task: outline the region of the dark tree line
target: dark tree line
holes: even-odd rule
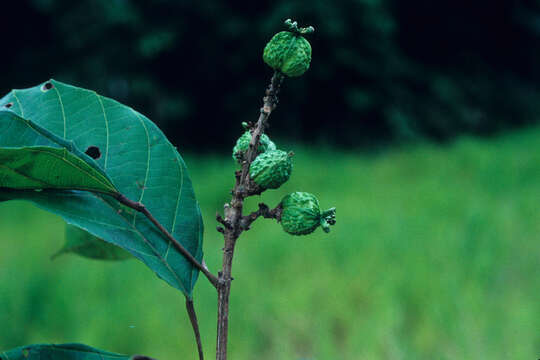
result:
[[[538,122],[539,94],[539,70],[540,4],[536,1],[377,0],[311,1],[277,1],[81,0],[22,0],[3,4],[0,26],[3,34],[1,63],[3,71],[0,86],[3,94],[13,87],[32,86],[51,77],[95,90],[134,107],[155,120],[178,145],[198,151],[198,142],[212,138],[216,148],[228,147],[241,130],[239,123],[256,119],[261,95],[272,73],[261,59],[263,46],[272,34],[282,29],[280,24],[287,16],[316,27],[316,33],[310,38],[313,48],[312,68],[299,82],[294,79],[285,82],[283,98],[272,124],[272,134],[313,142],[321,142],[357,147],[421,138],[443,141],[463,133],[485,135],[515,127]],[[230,122],[238,123],[238,130],[228,126]]]

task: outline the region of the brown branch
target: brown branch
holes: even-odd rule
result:
[[[281,84],[283,80],[283,75],[277,72],[275,72],[271,80],[271,84],[266,91],[266,95],[263,99],[263,106],[260,110],[260,115],[255,127],[251,130],[252,138],[249,145],[249,148],[245,156],[245,160],[243,163],[240,179],[240,184],[248,185],[246,181],[251,163],[256,158],[260,137],[264,132],[267,125],[266,121],[277,105],[278,101],[278,96]]]
[[[275,209],[270,209],[267,205],[263,203],[259,203],[259,209],[253,212],[248,215],[242,217],[240,223],[241,228],[245,231],[250,229],[250,225],[257,219],[261,217],[269,219],[275,219],[279,222],[281,219],[282,208],[280,203]]]
[[[194,308],[193,301],[189,299],[186,296],[186,307],[188,315],[190,319],[196,340],[199,357],[199,360],[204,360],[204,356],[203,351],[201,339],[196,313]]]
[[[216,220],[220,223],[226,228],[228,229],[232,229],[232,225],[218,213],[216,213]]]
[[[116,200],[124,205],[137,211],[145,215],[167,238],[179,252],[199,270],[207,277],[214,287],[218,288],[219,279],[214,275],[204,266],[195,259],[188,250],[183,247],[159,222],[149,211],[144,204],[130,200],[122,194],[115,195]]]
[[[260,189],[254,188],[249,179],[249,168],[256,156],[260,138],[267,126],[266,121],[276,106],[278,101],[277,95],[283,78],[282,74],[275,72],[267,89],[257,123],[250,128],[252,137],[247,151],[243,159],[241,171],[235,173],[236,182],[232,194],[231,202],[224,207],[225,217],[223,221],[217,220],[225,226],[219,230],[224,236],[225,245],[223,249],[223,262],[222,269],[219,273],[218,298],[218,314],[216,360],[227,360],[228,325],[229,313],[229,300],[232,278],[231,274],[232,264],[236,241],[242,232],[246,230],[245,222],[249,223],[247,227],[259,216],[264,216],[262,211],[251,221],[251,214],[246,217],[242,215],[244,198],[260,192]]]

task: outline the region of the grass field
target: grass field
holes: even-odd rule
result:
[[[328,360],[347,359],[538,359],[540,348],[540,129],[531,129],[490,140],[462,139],[447,147],[425,145],[373,155],[295,148],[295,167],[291,180],[281,189],[268,192],[262,198],[272,206],[286,193],[300,189],[318,194],[322,207],[336,206],[338,223],[328,235],[319,230],[310,237],[290,237],[271,221],[259,222],[240,240],[233,270],[230,347],[231,360],[309,359]],[[25,203],[11,202],[0,206],[0,350],[25,344],[48,342],[82,342],[111,351],[148,354],[159,359],[196,359],[195,348],[181,294],[156,278],[151,271],[135,260],[119,263],[102,263],[66,255],[52,262],[48,258],[63,244],[63,221]],[[222,157],[186,157],[205,218],[205,260],[214,272],[218,269],[222,242],[212,217],[228,198],[234,165],[229,155]],[[195,294],[207,357],[212,358],[215,345],[216,297],[207,280],[200,278]],[[258,198],[248,204],[253,209]]]

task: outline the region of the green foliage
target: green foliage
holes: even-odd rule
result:
[[[66,159],[74,162],[78,159],[79,168],[85,165],[86,174],[92,169],[104,179],[111,179],[106,185],[114,184],[114,188],[130,199],[143,203],[175,238],[200,261],[202,257],[202,222],[200,212],[184,162],[176,150],[157,127],[148,119],[134,110],[115,101],[101,96],[92,91],[71,86],[52,80],[38,86],[23,90],[14,90],[0,100],[0,106],[11,104],[10,110],[0,111],[0,126],[7,130],[0,135],[0,148],[18,148],[41,144],[50,145],[51,139],[68,144],[60,151],[64,155],[62,165]],[[106,192],[66,191],[49,190],[52,186],[43,186],[44,191],[3,190],[2,198],[30,200],[42,208],[59,215],[70,224],[89,232],[94,236],[124,248],[147,265],[161,278],[190,297],[199,271],[176,250],[146,217],[120,204]],[[22,170],[33,176],[40,176],[39,181],[67,181],[56,179],[56,170],[52,171],[51,166],[60,169],[58,164],[49,165],[51,160],[47,158],[45,163],[33,164],[19,162],[18,171]],[[67,176],[75,181],[90,181],[71,168],[66,168]],[[4,186],[17,189],[17,185],[7,181]],[[78,149],[85,150],[95,161],[84,155]],[[78,158],[65,156],[67,149]],[[56,154],[57,150],[46,148],[49,153]],[[84,189],[81,185],[72,189]],[[51,135],[44,139],[44,133]]]
[[[281,202],[282,207],[281,224],[284,230],[288,233],[294,235],[306,235],[311,233],[321,225],[326,233],[330,231],[330,225],[335,225],[335,208],[328,210],[323,213],[321,212],[318,200],[313,194],[302,192],[294,192],[284,197]]]
[[[252,181],[264,189],[277,189],[289,179],[292,171],[292,154],[281,150],[271,150],[258,155],[252,163],[249,170],[250,178]]]
[[[62,248],[51,257],[55,258],[63,254],[73,253],[88,258],[102,260],[124,260],[133,257],[129,253],[121,248],[94,236],[78,227],[66,224],[65,233],[65,242]]]
[[[130,360],[132,357],[127,356],[96,349],[86,345],[80,344],[64,344],[60,345],[44,344],[36,344],[32,345],[24,346],[3,352],[0,352],[0,359],[4,360]]]
[[[292,359],[386,359],[390,350],[396,358],[425,360],[486,359],[495,360],[537,358],[540,281],[538,255],[540,251],[538,201],[540,197],[540,151],[540,128],[488,140],[462,139],[447,147],[424,145],[413,148],[402,148],[373,155],[289,144],[295,151],[294,176],[277,191],[264,192],[264,202],[277,205],[285,195],[301,188],[317,194],[320,204],[339,208],[339,225],[332,228],[331,237],[319,230],[306,237],[291,238],[274,221],[255,222],[236,252],[230,314],[231,334],[240,341],[231,341],[230,359],[251,360],[256,353],[259,360]],[[193,359],[196,351],[187,317],[181,313],[177,291],[157,280],[139,261],[99,262],[64,256],[51,263],[48,258],[51,249],[62,245],[63,220],[22,202],[0,203],[0,308],[0,350],[50,339],[57,342],[82,341],[126,354],[143,353],[158,359]],[[227,201],[232,182],[222,181],[223,174],[232,173],[237,167],[227,154],[211,156],[198,153],[183,155],[189,167],[206,224],[215,222],[214,213]],[[197,307],[206,354],[215,352],[215,310],[215,289],[206,281],[198,282],[195,292]],[[222,253],[214,250],[221,241],[214,229],[206,226],[205,260],[211,270],[219,267]],[[260,198],[254,197],[246,202],[247,211],[256,210]],[[156,306],[156,299],[171,306]],[[261,297],[261,279],[266,293]]]

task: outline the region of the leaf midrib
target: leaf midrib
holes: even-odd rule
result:
[[[140,236],[140,237],[145,243],[153,252],[155,257],[160,260],[163,264],[173,275],[179,285],[186,294],[189,293],[185,288],[182,283],[181,279],[177,276],[176,272],[172,269],[168,262],[166,258],[163,258],[150,242],[146,238],[139,229],[136,228],[136,226],[132,225],[130,221],[126,217],[121,214],[123,213],[118,213],[114,207],[109,204],[106,200],[97,194],[91,193],[96,197],[117,213],[119,217],[123,219],[128,225],[128,230],[132,231]],[[166,240],[168,244],[171,241]],[[163,238],[161,234],[159,235]],[[150,256],[149,254],[145,256]]]

